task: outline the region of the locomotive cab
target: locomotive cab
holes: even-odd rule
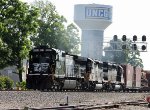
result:
[[[55,49],[49,48],[46,46],[41,46],[37,47],[31,50],[29,54],[29,67],[26,81],[27,83],[27,88],[32,89],[40,89],[51,88],[51,86],[53,83],[55,71],[54,71],[56,67],[56,60],[58,60],[58,54]]]

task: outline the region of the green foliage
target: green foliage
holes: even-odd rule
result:
[[[105,53],[105,56],[102,58],[104,62],[105,61],[113,62],[120,63],[125,63],[126,61],[126,55],[124,51],[114,51],[121,47],[122,42],[120,41],[122,40],[117,39],[119,40],[115,42],[112,40],[110,40],[110,46],[109,47],[105,47],[104,49]],[[105,51],[108,50],[110,51]]]
[[[68,46],[71,53],[75,54],[79,54],[80,52],[79,53],[79,48],[80,38],[78,37],[79,35],[79,31],[75,25],[73,24],[71,24],[67,26],[67,34],[69,42],[68,44],[70,45]]]
[[[8,60],[11,55],[11,53],[10,55],[11,51],[8,47],[7,44],[4,43],[1,39],[0,37],[0,69],[4,68],[4,67],[8,66],[7,58]]]
[[[5,86],[4,88],[8,90],[11,89],[12,89],[13,84],[14,84],[13,80],[8,77],[5,76],[4,78]]]
[[[22,81],[22,73],[23,71],[22,62],[24,58],[27,58],[29,51],[31,48],[32,44],[30,40],[30,37],[33,42],[35,46],[38,45],[42,44],[43,45],[47,45],[54,48],[58,48],[69,52],[74,52],[78,53],[78,43],[79,45],[78,31],[76,27],[72,24],[70,24],[66,29],[66,24],[64,23],[67,23],[66,19],[62,16],[59,15],[56,10],[54,5],[47,1],[47,2],[40,1],[36,3],[36,7],[28,5],[24,3],[19,0],[1,0],[0,5],[0,54],[0,69],[2,69],[7,66],[14,65],[18,66],[17,67],[18,72],[20,81]]]
[[[26,90],[26,82],[24,81],[20,82],[18,82],[16,83],[16,87],[20,87],[22,91],[23,90]]]
[[[140,57],[140,53],[138,49],[136,50],[134,50],[132,46],[133,46],[133,42],[130,40],[128,38],[126,43],[128,48],[124,50],[124,52],[126,56],[126,62],[124,63],[128,63],[132,65],[133,66],[139,66],[143,68],[144,66],[143,67],[143,62],[141,58]]]
[[[8,90],[12,89],[13,84],[14,84],[13,80],[6,76],[0,76],[0,90],[4,90],[2,89]]]
[[[56,48],[67,51],[68,52],[73,52],[80,53],[78,52],[79,46],[78,47],[79,43],[78,30],[75,26],[76,25],[71,24],[66,27],[66,23],[67,23],[66,19],[62,16],[60,16],[56,10],[55,6],[50,2],[48,1],[36,1],[33,5],[38,8],[39,8],[40,12],[39,22],[39,26],[38,30],[37,35],[33,36],[31,36],[31,40],[32,40],[34,45],[36,46],[41,45],[48,45],[49,47]]]
[[[0,77],[0,90],[4,89],[5,85],[4,78],[2,77]]]
[[[143,67],[143,62],[141,58],[140,57],[140,53],[137,49],[137,51],[133,51],[129,53],[127,61],[128,63],[134,66],[139,66],[143,68],[144,66]]]
[[[22,81],[22,69],[19,68],[22,68],[22,59],[26,58],[31,47],[31,43],[29,39],[29,36],[34,34],[36,31],[38,24],[37,22],[38,18],[38,9],[30,6],[25,3],[24,3],[19,0],[2,0],[0,3],[0,26],[0,35],[1,43],[2,47],[0,47],[0,51],[1,55],[0,54],[0,59],[4,58],[1,62],[0,60],[0,68],[2,68],[9,65],[16,65],[19,72],[20,81]],[[1,66],[2,65],[4,66]]]

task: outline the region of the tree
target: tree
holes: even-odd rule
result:
[[[7,44],[4,43],[1,39],[0,37],[0,69],[2,69],[7,66],[8,66],[7,60],[9,60],[7,59],[11,56],[10,52],[11,54],[10,50],[11,51],[8,47]]]
[[[79,54],[80,50],[79,52],[79,45],[78,45],[80,42],[80,38],[78,37],[79,35],[79,31],[75,25],[73,24],[71,24],[67,26],[67,34],[69,41],[69,45],[70,49],[68,49],[72,52],[71,53],[75,54]]]
[[[126,45],[127,48],[123,50],[126,55],[126,63],[128,63],[132,65],[133,66],[139,66],[143,68],[144,66],[143,67],[143,62],[141,58],[140,57],[140,52],[137,47],[137,49],[136,49],[132,46],[134,45],[133,41],[132,41],[129,39],[127,39],[126,43],[125,41]]]
[[[131,64],[133,66],[139,66],[143,68],[144,66],[143,67],[143,62],[141,58],[140,59],[140,54],[139,50],[132,50],[134,51],[130,51],[128,55],[127,63]]]
[[[28,53],[31,47],[31,42],[30,44],[29,36],[35,33],[38,25],[37,23],[38,15],[38,9],[37,9],[34,7],[32,7],[18,0],[2,0],[0,3],[0,22],[1,20],[0,27],[0,33],[1,33],[0,37],[3,43],[6,44],[5,49],[7,46],[7,52],[4,48],[5,51],[1,51],[3,54],[3,56],[5,55],[4,53],[8,53],[5,60],[7,65],[16,65],[17,67],[20,81],[22,81],[22,75],[23,69],[22,60],[25,58],[27,58]]]
[[[36,2],[32,5],[34,6],[38,8],[39,8],[40,11],[39,26],[37,35],[31,37],[32,42],[33,40],[33,45],[37,46],[40,45],[47,45],[52,48],[56,48],[67,51],[68,52],[78,52],[78,46],[79,42],[78,31],[75,25],[71,24],[66,27],[67,20],[62,16],[60,16],[56,10],[55,6],[50,2],[48,1],[34,1]]]
[[[104,52],[105,50],[105,56],[103,57],[103,61],[107,61],[119,63],[124,64],[128,64],[128,63],[132,65],[133,66],[139,66],[143,68],[143,63],[141,58],[140,57],[140,53],[138,49],[136,50],[133,49],[133,42],[129,39],[128,39],[124,42],[119,39],[117,41],[111,40],[110,41],[110,45],[109,47],[105,47]],[[123,50],[122,48],[123,44],[125,46]]]
[[[102,59],[104,61],[114,62],[119,63],[125,63],[126,61],[126,53],[123,51],[121,51],[122,48],[121,45],[122,45],[122,41],[118,39],[118,40],[114,42],[114,40],[110,40],[110,46],[104,48],[105,53],[105,57],[104,55]],[[115,51],[117,50],[121,50],[119,51]]]

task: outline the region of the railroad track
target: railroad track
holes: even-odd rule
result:
[[[56,107],[51,107],[35,108],[25,107],[24,110],[88,110],[107,109],[116,108],[120,109],[118,108],[122,106],[127,106],[131,105],[136,106],[143,106],[148,107],[147,105],[149,104],[144,100],[139,100],[137,101],[129,101],[117,102],[113,103],[115,102],[111,102],[103,104],[94,104],[86,105],[88,104],[81,105],[83,104],[79,105],[68,105],[67,103],[65,104],[60,104],[60,106]],[[14,110],[13,108],[12,110]],[[15,110],[17,110],[16,108]]]
[[[36,89],[38,90],[30,89],[24,89],[26,90],[18,89],[4,90],[0,90],[1,91],[34,91],[49,92],[117,92],[117,93],[121,92],[122,94],[122,92],[127,93],[139,93],[146,92],[144,93],[150,92],[150,88],[148,89],[140,89],[142,90],[136,89],[132,89],[118,90],[88,90],[74,89],[66,89],[58,90],[52,89],[50,90],[46,89],[40,90]]]

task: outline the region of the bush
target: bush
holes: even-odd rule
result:
[[[4,79],[1,75],[0,77],[0,90],[4,89],[5,86]]]
[[[13,89],[12,88],[13,84],[14,84],[13,80],[6,76],[0,76],[0,90],[6,89],[7,90]]]
[[[22,82],[18,82],[17,81],[16,86],[21,88],[21,90],[26,90],[26,82],[24,81]]]
[[[4,86],[4,88],[8,90],[12,89],[13,84],[14,84],[13,80],[8,77],[4,77],[5,88]]]

